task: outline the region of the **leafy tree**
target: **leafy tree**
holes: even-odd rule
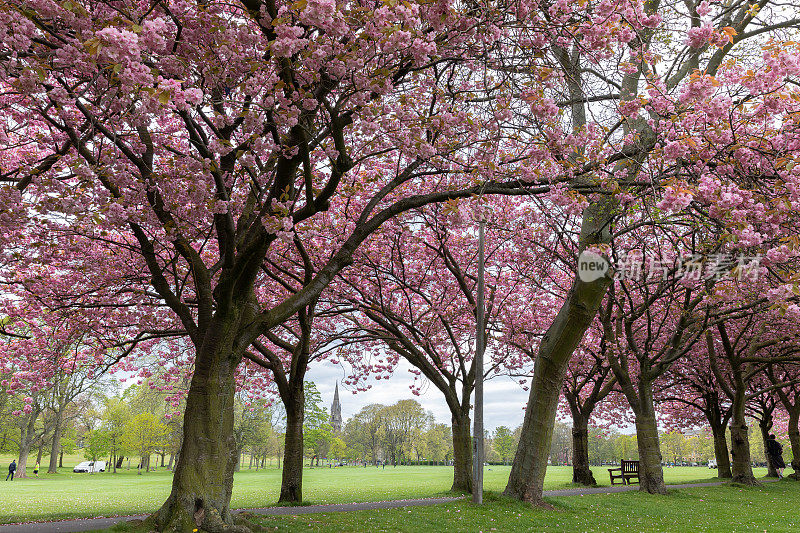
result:
[[[169,431],[166,425],[161,422],[151,413],[142,413],[132,418],[126,425],[122,438],[123,445],[134,453],[138,454],[141,460],[139,464],[138,473],[141,474],[141,469],[149,470],[150,457],[154,453],[161,447]]]
[[[386,407],[381,411],[382,415],[384,430],[383,442],[385,451],[391,459],[395,466],[411,456],[414,441],[420,438],[433,419],[432,415],[427,411],[415,400],[400,400],[396,404]]]
[[[347,452],[347,448],[344,440],[339,437],[333,437],[330,443],[329,456],[335,459],[340,460],[344,458]]]
[[[446,424],[434,423],[430,427],[422,436],[425,441],[427,453],[427,458],[433,461],[439,462],[448,460],[452,456],[453,450],[453,444],[450,426]]]
[[[493,447],[500,457],[504,464],[506,464],[508,459],[512,457],[517,443],[513,433],[507,426],[498,426],[495,430],[493,438]]]
[[[316,457],[316,463],[318,467],[320,459],[325,455],[333,439],[333,429],[329,422],[329,415],[326,408],[322,404],[322,398],[320,393],[313,382],[308,381],[304,383],[305,411],[305,415],[303,431],[303,437],[304,447],[311,455],[312,461]]]
[[[125,441],[124,438],[126,427],[132,416],[130,410],[128,403],[122,398],[116,397],[112,397],[105,400],[104,410],[101,419],[101,428],[106,432],[108,440],[108,452],[110,453],[112,465],[111,469],[113,473],[116,473],[118,462],[124,452]]]
[[[112,441],[111,432],[100,428],[89,431],[84,438],[84,443],[83,456],[88,460],[95,461],[112,453]]]
[[[371,404],[364,407],[346,422],[344,429],[344,436],[348,449],[357,452],[362,459],[369,459],[373,464],[377,464],[377,454],[380,449],[384,433],[382,413],[385,406],[378,404]]]

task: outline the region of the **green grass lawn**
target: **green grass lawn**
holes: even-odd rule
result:
[[[477,507],[468,501],[414,508],[276,517],[254,518],[258,522],[271,530],[290,532],[351,532],[374,531],[409,532],[485,532],[538,531],[571,533],[620,531],[639,532],[767,532],[771,533],[800,531],[800,516],[797,512],[797,503],[800,499],[800,482],[785,481],[752,488],[728,486],[674,490],[664,497],[633,492],[618,494],[548,498],[555,510],[545,511],[492,494],[487,495],[484,506]],[[111,531],[136,531],[122,524]]]
[[[58,474],[40,474],[39,479],[19,479],[3,485],[0,500],[0,523],[60,519],[64,518],[137,514],[155,511],[169,494],[172,473],[163,469],[138,476],[135,470],[122,470],[116,474],[74,474],[70,471],[78,459],[68,461],[65,456],[65,468]],[[452,484],[452,467],[376,467],[307,468],[304,473],[304,498],[311,503],[336,503],[398,499],[444,495]],[[280,487],[280,470],[274,467],[264,470],[244,470],[236,474],[232,502],[234,508],[263,507],[273,505],[278,499]],[[713,471],[703,467],[664,468],[667,483],[680,483],[712,480]],[[485,471],[485,489],[501,493],[506,484],[510,467],[492,466]],[[571,487],[571,467],[550,467],[546,481],[546,489]],[[594,473],[599,484],[609,484],[606,467],[597,467]],[[765,470],[759,469],[755,474],[764,476]],[[0,464],[7,465],[0,457]]]

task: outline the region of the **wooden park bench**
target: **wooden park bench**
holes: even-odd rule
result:
[[[615,480],[622,479],[621,483],[624,485],[629,485],[632,478],[636,478],[636,482],[639,483],[639,460],[620,460],[620,468],[612,468],[608,469],[612,486],[615,485]]]

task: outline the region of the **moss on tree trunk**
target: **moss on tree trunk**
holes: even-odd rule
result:
[[[241,359],[231,354],[233,333],[220,324],[207,333],[203,349],[198,351],[184,415],[182,447],[174,472],[171,494],[161,508],[151,519],[159,531],[200,531],[215,532],[244,530],[234,526],[230,508],[230,501],[233,483],[233,470],[236,458],[236,446],[233,430],[234,414],[235,370]]]

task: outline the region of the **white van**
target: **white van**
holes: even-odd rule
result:
[[[73,472],[76,473],[89,473],[104,472],[106,468],[106,461],[86,461],[81,463],[74,467]]]

